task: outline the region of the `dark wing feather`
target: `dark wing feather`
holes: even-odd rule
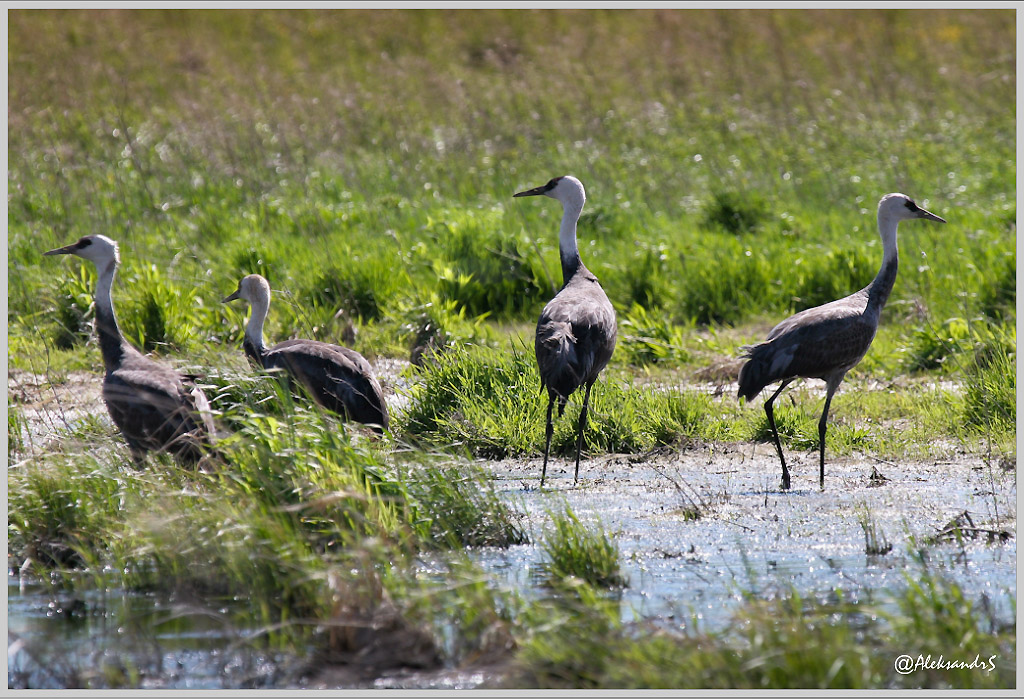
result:
[[[615,312],[595,277],[587,273],[573,278],[543,309],[538,323],[535,340],[535,348],[542,384],[564,400],[581,385],[593,383],[612,357],[617,337]]]
[[[316,401],[328,409],[362,423],[387,427],[389,423],[388,411],[380,385],[372,375],[369,363],[360,355],[352,350],[335,345],[311,340],[290,340],[281,343],[268,350],[263,357],[263,364],[266,369],[280,368],[286,371],[306,388]]]
[[[212,433],[212,419],[202,416],[194,390],[186,387],[177,372],[139,355],[125,359],[120,368],[106,375],[104,380],[102,393],[112,419],[134,452],[155,451],[168,451],[183,461],[194,464],[203,457],[203,447],[209,446]],[[201,401],[208,410],[209,405],[203,395]]]
[[[746,355],[750,360],[741,368],[739,380],[741,397],[751,399],[768,385],[776,381],[799,377],[827,379],[834,376],[841,376],[858,363],[871,345],[877,326],[877,320],[865,314],[866,300],[855,295],[821,306],[803,311],[779,323],[769,334],[767,341],[748,348]]]

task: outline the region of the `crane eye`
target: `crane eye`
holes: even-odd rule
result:
[[[913,200],[908,199],[905,204],[908,209],[912,212],[916,212],[920,210],[920,209]]]

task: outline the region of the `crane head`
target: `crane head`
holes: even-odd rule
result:
[[[892,193],[884,196],[879,203],[879,219],[891,218],[897,221],[920,218],[946,223],[944,219],[920,207],[909,196],[899,193]]]
[[[250,274],[241,279],[235,292],[221,300],[223,304],[237,299],[241,299],[250,303],[259,300],[269,303],[270,293],[270,288],[269,284],[265,278],[258,274]]]
[[[566,207],[581,210],[586,197],[584,187],[578,179],[570,175],[552,178],[544,185],[516,193],[513,197],[518,197],[544,195],[559,200]]]
[[[75,255],[93,262],[99,267],[103,267],[111,261],[118,262],[119,258],[118,246],[116,242],[104,235],[87,235],[72,244],[45,252],[44,256],[67,254]]]

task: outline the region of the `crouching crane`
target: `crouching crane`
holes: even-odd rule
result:
[[[388,427],[389,415],[381,387],[373,375],[370,364],[361,354],[346,347],[308,339],[287,340],[267,349],[263,340],[263,328],[270,304],[271,290],[267,280],[258,274],[251,274],[241,279],[235,292],[224,298],[223,302],[241,299],[249,303],[251,311],[245,330],[243,350],[252,363],[267,370],[281,370],[305,387],[320,405],[346,418],[368,425],[379,434]]]

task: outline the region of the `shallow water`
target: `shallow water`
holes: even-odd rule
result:
[[[1016,591],[1016,474],[972,457],[945,462],[884,463],[874,460],[839,458],[826,463],[825,491],[818,489],[817,453],[792,455],[793,489],[787,494],[777,488],[781,479],[778,461],[770,445],[743,446],[665,453],[648,458],[613,456],[582,462],[579,485],[572,486],[572,463],[550,462],[545,491],[538,490],[541,461],[480,462],[504,484],[504,492],[530,512],[532,544],[476,554],[483,567],[510,588],[528,590],[536,588],[548,513],[568,504],[582,521],[603,525],[619,546],[622,566],[631,583],[621,594],[623,618],[656,617],[673,624],[719,630],[748,595],[764,598],[798,592],[804,597],[827,599],[840,589],[845,600],[885,602],[880,590],[899,590],[921,570],[916,552],[925,550],[925,565],[959,584],[968,596],[978,600],[985,596],[999,618],[1009,622],[1015,617],[1008,596]],[[925,543],[966,510],[975,527],[1009,532],[1009,540],[989,543],[986,534],[957,543],[947,536],[937,543]],[[885,555],[868,555],[863,524],[866,518],[893,548]]]
[[[233,628],[224,621],[225,616],[182,603],[137,593],[127,594],[95,592],[55,595],[49,584],[22,581],[15,575],[8,575],[8,688],[53,689],[88,686],[129,686],[147,689],[206,689],[275,686],[294,662],[254,650],[240,639],[250,630]]]

